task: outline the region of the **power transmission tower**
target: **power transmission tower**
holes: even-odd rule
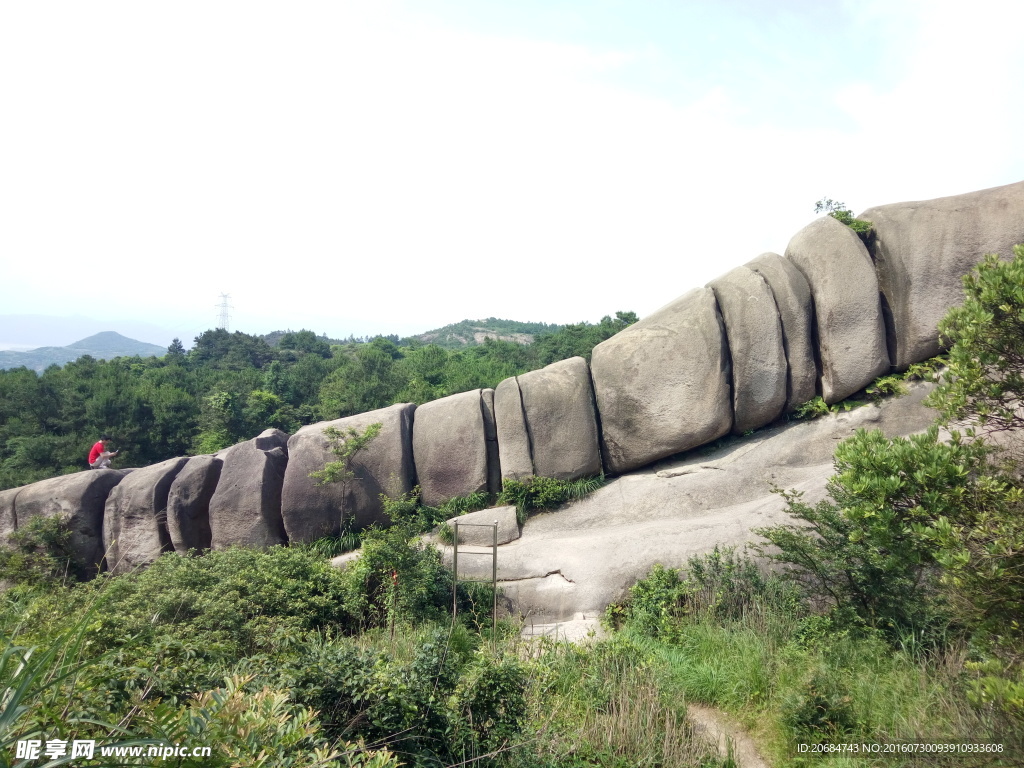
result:
[[[228,303],[231,295],[224,293],[220,294],[221,302],[217,307],[219,311],[217,323],[216,327],[229,331],[230,314],[229,310],[234,308]]]

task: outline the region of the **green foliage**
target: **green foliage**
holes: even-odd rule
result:
[[[962,306],[950,310],[939,326],[940,335],[950,347],[948,375],[928,402],[939,409],[946,419],[973,419],[987,432],[1016,429],[1024,425],[1019,404],[1024,395],[1024,245],[1016,245],[1012,261],[1003,262],[995,255],[988,255],[973,272],[964,277],[965,300]]]
[[[90,569],[75,556],[70,529],[60,517],[47,517],[35,515],[22,522],[21,527],[9,535],[9,546],[0,548],[0,578],[16,584],[36,584],[59,583],[69,580],[81,580],[90,575]]]
[[[841,223],[849,227],[863,239],[867,237],[873,228],[871,222],[854,218],[851,210],[847,209],[844,203],[832,200],[828,198],[823,198],[815,204],[815,213],[826,213]]]
[[[374,439],[379,435],[383,425],[378,422],[369,425],[361,432],[351,427],[345,430],[340,430],[335,427],[327,427],[324,431],[324,435],[327,439],[331,453],[337,458],[333,461],[326,463],[324,469],[311,472],[309,476],[317,481],[317,485],[336,483],[344,485],[357,478],[352,463],[354,457]]]
[[[516,505],[518,515],[521,524],[531,511],[555,508],[561,504],[581,498],[597,490],[605,484],[604,474],[598,476],[567,481],[537,476],[530,477],[523,480],[504,479],[502,490],[497,499],[498,505]]]

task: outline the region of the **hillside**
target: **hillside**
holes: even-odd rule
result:
[[[557,332],[566,326],[536,322],[521,322],[490,317],[485,319],[477,320],[468,319],[420,334],[409,338],[424,344],[435,344],[444,348],[459,349],[482,344],[488,338],[515,342],[522,344],[531,344],[537,334]]]
[[[0,351],[0,369],[9,369],[23,366],[39,372],[54,364],[63,365],[86,355],[105,360],[123,356],[161,356],[166,354],[166,348],[126,337],[111,331],[105,331],[88,337],[63,347],[43,347],[26,351]]]

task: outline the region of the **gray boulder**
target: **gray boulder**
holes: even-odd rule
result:
[[[103,542],[105,546],[108,570],[113,574],[125,573],[150,564],[163,553],[173,549],[166,522],[168,496],[172,482],[189,459],[182,457],[169,460],[133,471],[111,490],[105,505],[103,524]]]
[[[732,426],[732,404],[728,353],[723,323],[712,290],[706,288],[693,290],[593,348],[591,367],[598,412],[601,418],[604,464],[609,473],[619,474],[711,441],[728,433]]]
[[[17,529],[17,525],[15,513],[15,500],[22,487],[17,487],[10,489],[0,491],[0,544],[7,542],[11,534]]]
[[[236,545],[256,547],[268,547],[283,544],[287,541],[281,515],[281,496],[285,470],[288,460],[287,448],[288,434],[275,429],[265,431],[255,439],[234,446],[221,454],[223,461],[220,478],[209,505],[209,517],[212,549],[221,549]]]
[[[457,522],[459,526],[459,545],[491,547],[495,542],[495,532],[493,526],[497,522],[497,545],[506,544],[519,538],[520,532],[515,505],[490,508],[470,513],[450,519],[446,522],[451,527]]]
[[[485,434],[487,445],[488,484],[487,490],[491,493],[501,492],[501,475],[499,449],[496,424],[494,396],[496,390],[488,388],[481,391]]]
[[[412,444],[416,471],[424,504],[436,506],[449,499],[488,489],[488,452],[483,404],[480,389],[442,398],[419,406],[415,412]]]
[[[520,387],[516,377],[511,377],[499,383],[494,393],[494,406],[501,479],[521,479],[535,475],[534,471],[529,434],[527,430]]]
[[[780,317],[788,367],[786,412],[790,411],[815,397],[819,375],[814,338],[814,307],[809,285],[801,273],[792,262],[775,253],[765,253],[745,265],[763,277],[771,289]]]
[[[191,457],[171,483],[167,504],[167,527],[174,550],[183,553],[193,549],[202,550],[211,548],[212,542],[209,514],[210,503],[220,478],[223,462],[220,458],[210,455]]]
[[[103,530],[104,508],[110,491],[120,483],[127,473],[122,470],[101,469],[86,471],[53,478],[22,487],[15,499],[15,519],[22,527],[31,516],[58,517],[69,526],[72,546],[76,558],[92,573],[97,572],[104,557]]]
[[[601,470],[601,459],[592,385],[588,365],[582,357],[576,357],[551,364],[542,369],[523,374],[518,377],[531,449],[534,472],[540,476],[568,480],[599,474]]]
[[[823,216],[805,227],[792,238],[786,250],[786,258],[794,263],[807,280],[814,300],[821,369],[821,395],[827,403],[834,403],[847,397],[890,370],[878,283],[869,254],[857,234],[830,216]]]
[[[857,217],[870,221],[874,230],[871,251],[880,286],[891,314],[890,352],[894,366],[900,370],[940,352],[937,325],[947,311],[963,301],[962,279],[986,254],[995,253],[1006,259],[1012,258],[1012,246],[1024,242],[1024,181],[1013,184],[960,195],[924,201],[898,203],[869,208]]]
[[[289,459],[284,481],[281,512],[289,540],[295,542],[309,542],[325,536],[337,536],[341,531],[343,518],[351,519],[356,528],[364,528],[376,523],[388,523],[380,498],[381,492],[394,499],[411,491],[415,484],[415,471],[412,446],[412,423],[416,405],[398,404],[386,408],[303,427],[289,440]],[[356,478],[349,482],[317,485],[310,472],[322,470],[327,462],[335,460],[323,431],[330,426],[342,431],[352,428],[361,433],[373,423],[382,423],[380,434],[353,457],[351,466]]]
[[[786,403],[788,367],[785,354],[782,324],[772,292],[764,278],[747,267],[737,267],[708,285],[714,292],[724,321],[731,360],[733,411],[733,433],[741,434],[774,421],[781,415]]]

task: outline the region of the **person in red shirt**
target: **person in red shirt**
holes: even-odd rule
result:
[[[107,450],[108,445],[111,440],[110,435],[103,434],[97,442],[93,446],[89,453],[88,462],[91,468],[102,468],[109,467],[112,458],[118,454],[118,451],[111,452]]]

